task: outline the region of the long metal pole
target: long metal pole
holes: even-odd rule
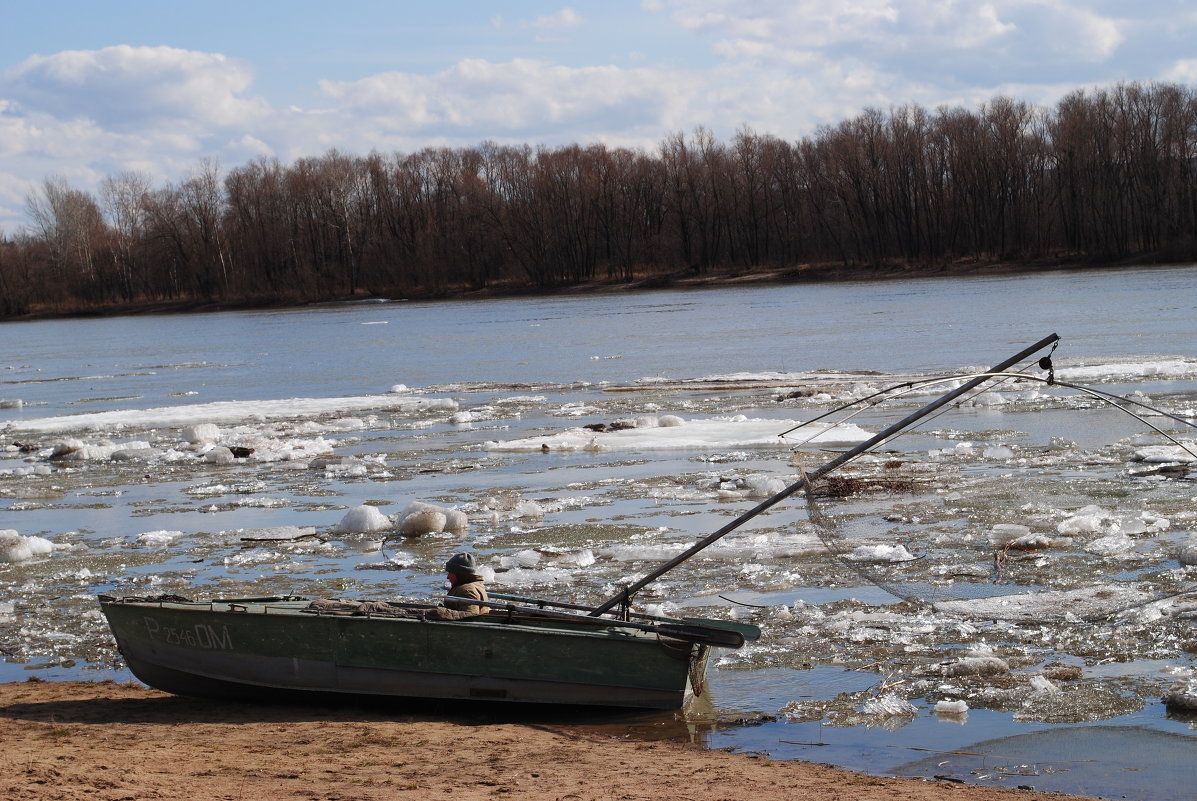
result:
[[[591,616],[602,615],[653,581],[745,523],[811,483],[886,440],[898,432],[990,379],[989,375],[981,375],[929,404],[823,465],[741,515],[600,605],[591,612]],[[1059,336],[1053,333],[1017,354],[989,369],[988,373],[999,373],[1059,340]]]

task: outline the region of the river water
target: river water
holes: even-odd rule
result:
[[[665,736],[872,771],[1129,798],[1192,798],[1194,721],[1164,694],[1196,692],[1197,603],[1185,553],[1197,520],[1197,488],[1186,472],[1197,404],[1197,268],[1177,268],[490,300],[322,305],[293,310],[0,323],[0,531],[9,530],[0,571],[0,680],[129,678],[93,602],[96,593],[422,597],[441,592],[441,564],[455,550],[474,549],[501,590],[595,604],[795,479],[949,388],[940,384],[779,436],[795,425],[889,386],[985,368],[1055,331],[1054,380],[1130,398],[1130,416],[1090,392],[1028,379],[958,404],[843,472],[844,484],[809,510],[801,496],[779,505],[645,589],[639,600],[650,608],[748,620],[765,630],[761,642],[715,658],[707,701],[685,716],[640,716],[611,724],[641,736]],[[398,525],[414,501],[464,513],[469,525],[414,538],[354,529],[367,505]],[[617,422],[635,427],[599,433],[583,426]],[[231,459],[224,446],[253,450]]]

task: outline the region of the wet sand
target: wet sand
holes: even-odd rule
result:
[[[507,797],[543,801],[677,798],[686,801],[902,799],[912,801],[1019,799],[1025,801],[1066,798],[1058,794],[968,786],[929,779],[879,778],[812,763],[778,761],[666,742],[634,741],[599,730],[529,719],[511,721],[454,710],[448,715],[425,710],[418,716],[385,709],[238,704],[174,697],[135,684],[30,681],[0,685],[0,796],[11,801],[100,799],[106,801],[153,799],[244,801],[287,799],[361,800],[451,798],[456,801]]]

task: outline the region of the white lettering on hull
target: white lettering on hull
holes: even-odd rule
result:
[[[144,616],[143,620],[147,636],[151,639],[158,640],[170,645],[182,646],[210,650],[233,650],[232,637],[225,626],[221,626],[219,630],[214,626],[204,623],[197,623],[190,627],[163,626],[154,617]]]

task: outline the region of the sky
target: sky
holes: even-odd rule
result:
[[[483,142],[553,146],[596,143],[653,150],[669,135],[703,127],[725,141],[744,128],[794,141],[870,108],[963,106],[971,109],[1001,94],[1049,107],[1070,91],[1111,85],[1121,81],[1197,83],[1197,0],[609,0],[565,3],[536,0],[418,2],[403,0],[0,0],[0,229],[11,236],[27,225],[26,200],[50,177],[94,193],[103,177],[138,170],[158,186],[184,180],[206,161],[228,169],[262,156],[291,161],[335,149],[351,154],[414,152],[426,147],[467,147]]]

